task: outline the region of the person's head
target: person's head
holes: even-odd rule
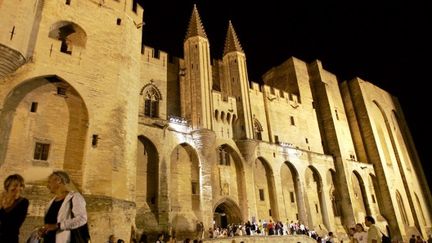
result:
[[[363,232],[364,230],[364,228],[362,224],[358,223],[357,223],[355,227],[355,230],[358,232]]]
[[[112,242],[113,243],[115,242],[115,238],[116,239],[114,234],[110,235],[108,239],[110,243]]]
[[[371,216],[369,215],[365,217],[365,225],[368,227],[370,227],[370,225],[375,224],[375,219]]]
[[[54,171],[48,178],[48,189],[53,193],[55,193],[64,188],[70,181],[69,175],[64,171],[57,170],[59,171]]]
[[[333,232],[329,232],[328,235],[329,237],[333,237]]]
[[[4,182],[4,188],[6,192],[13,192],[20,193],[25,186],[24,179],[21,175],[17,174],[12,174],[7,177]]]
[[[9,193],[13,194],[15,198],[18,198],[20,195],[25,186],[24,180],[22,176],[18,174],[12,174],[7,177],[4,182],[4,188],[7,193]]]
[[[356,228],[352,227],[349,229],[349,235],[352,235],[350,236],[354,235],[355,231],[356,233]]]
[[[125,241],[121,239],[119,239],[118,238],[117,243],[125,243]]]
[[[140,242],[147,242],[147,235],[144,233],[143,233],[140,238]]]

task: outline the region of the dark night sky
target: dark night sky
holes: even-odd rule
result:
[[[175,56],[183,56],[183,42],[194,2],[196,3],[210,43],[212,58],[221,59],[228,21],[232,21],[247,58],[249,77],[250,81],[261,82],[260,76],[272,67],[280,64],[288,58],[293,56],[307,62],[317,59],[321,60],[325,69],[335,74],[341,82],[357,76],[386,90],[398,97],[403,109],[420,157],[424,165],[426,174],[432,169],[431,163],[432,157],[428,152],[428,139],[431,135],[426,117],[431,103],[427,95],[429,91],[426,87],[431,80],[428,70],[432,68],[430,55],[432,47],[431,30],[432,17],[426,5],[412,1],[403,3],[391,2],[384,6],[362,1],[349,1],[337,4],[332,1],[320,1],[314,2],[309,0],[295,1],[272,0],[262,1],[221,0],[217,1],[203,0],[192,1],[188,0],[142,0],[145,24],[143,38],[145,44],[164,51]],[[431,178],[428,183],[432,185]]]

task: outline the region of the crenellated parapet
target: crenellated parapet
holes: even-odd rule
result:
[[[267,85],[263,85],[262,88],[263,91],[266,97],[271,101],[275,100],[288,103],[292,105],[298,105],[300,102],[298,98],[298,95],[281,90]]]
[[[169,64],[169,58],[168,53],[165,52],[160,50],[157,50],[153,48],[145,45],[142,51],[142,55],[141,59],[143,63],[155,65],[160,67],[164,67],[166,68]]]
[[[280,102],[284,102],[292,105],[296,105],[301,104],[301,103],[297,94],[291,93],[272,87],[268,85],[261,85],[257,83],[253,82],[251,82],[251,84],[250,91],[256,93],[260,93],[270,101],[274,101],[275,100]]]
[[[119,12],[124,12],[126,17],[133,21],[133,22],[137,28],[140,28],[144,26],[144,24],[142,16],[144,11],[142,7],[136,2],[138,1],[130,0],[99,0],[101,1],[96,1],[98,2],[98,6],[104,8],[108,9],[112,9]],[[78,0],[70,0],[71,4],[70,3],[71,6],[75,4],[77,4]]]

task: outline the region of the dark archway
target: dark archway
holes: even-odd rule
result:
[[[216,226],[219,226],[226,229],[228,224],[239,224],[243,223],[243,222],[240,209],[236,203],[229,199],[225,198],[220,202],[216,205],[213,211],[214,215],[214,219]]]
[[[141,135],[142,136],[138,136],[137,151],[136,199],[137,212],[136,223],[137,227],[141,228],[150,224],[156,224],[158,219],[158,208],[159,174],[159,155],[156,147],[151,140],[146,137]]]
[[[354,196],[352,200],[353,206],[355,210],[356,221],[359,222],[364,219],[365,215],[372,215],[369,203],[367,196],[364,182],[361,176],[357,171],[353,171],[353,174],[351,178],[352,185]]]

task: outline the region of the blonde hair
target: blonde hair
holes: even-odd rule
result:
[[[7,192],[8,189],[12,183],[12,182],[16,181],[20,183],[21,187],[25,187],[24,179],[21,175],[17,174],[12,174],[7,177],[4,182],[4,188]]]

